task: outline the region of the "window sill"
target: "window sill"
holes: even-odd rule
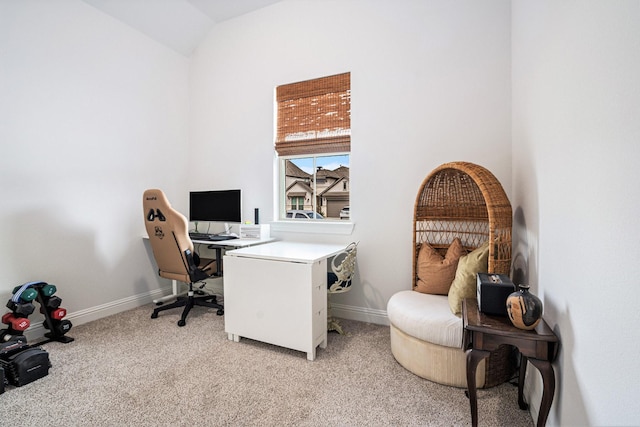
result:
[[[272,231],[279,232],[311,233],[316,234],[332,234],[351,235],[356,224],[349,221],[315,221],[291,220],[289,221],[275,221],[270,223]]]

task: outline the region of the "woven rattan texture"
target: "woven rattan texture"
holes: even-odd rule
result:
[[[502,186],[493,174],[483,167],[469,162],[450,162],[442,165],[432,171],[425,179],[420,188],[415,202],[414,219],[413,288],[417,282],[417,259],[420,247],[423,243],[427,243],[443,254],[455,237],[459,237],[467,250],[473,250],[489,240],[489,250],[488,271],[494,273],[509,274],[511,262],[512,230],[512,212],[511,205]]]

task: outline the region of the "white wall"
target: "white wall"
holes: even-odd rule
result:
[[[254,207],[260,208],[263,222],[272,220],[273,92],[275,85],[346,71],[352,72],[353,112],[352,209],[357,225],[352,236],[279,235],[285,238],[336,241],[361,240],[358,284],[341,301],[366,320],[385,322],[386,301],[396,291],[410,287],[412,208],[419,184],[432,169],[445,161],[470,160],[492,169],[510,193],[509,1],[436,1],[286,1],[217,26],[192,59],[191,75],[187,60],[79,0],[0,2],[2,91],[0,99],[2,156],[2,226],[0,298],[9,297],[12,287],[29,280],[55,282],[71,315],[147,294],[165,286],[148,266],[150,255],[137,238],[143,229],[140,213],[140,195],[146,187],[162,187],[177,208],[187,211],[187,190],[240,187],[244,191],[245,217],[252,220]]]
[[[262,221],[273,220],[273,92],[276,85],[350,71],[352,91],[352,120],[351,211],[357,226],[351,236],[296,235],[280,233],[279,238],[341,242],[360,241],[357,282],[352,291],[335,300],[353,310],[346,316],[384,323],[387,299],[396,292],[410,288],[413,205],[419,186],[428,173],[441,163],[459,160],[474,161],[493,171],[510,193],[511,171],[510,120],[510,3],[506,1],[391,1],[337,0],[315,1],[285,1],[216,26],[192,56],[191,95],[192,164],[188,187],[198,189],[240,187],[244,190],[245,214],[251,220],[253,208],[260,208]],[[223,159],[209,167],[195,165],[205,159]]]
[[[635,305],[640,267],[637,261],[640,230],[637,218],[640,211],[640,119],[640,4],[637,0],[621,1],[517,1],[513,1],[512,45],[513,71],[513,182],[516,246],[524,277],[544,302],[544,318],[561,338],[561,349],[555,366],[557,378],[556,398],[549,419],[549,425],[577,426],[592,425],[637,425],[640,417],[637,401],[639,391],[640,365],[638,361],[640,312]],[[540,399],[541,387],[538,374],[530,370],[527,384],[536,399]]]
[[[82,2],[75,0],[38,1],[0,1],[0,249],[0,304],[4,305],[14,286],[34,279],[54,283],[71,318],[79,312],[92,310],[146,294],[168,284],[159,281],[141,239],[144,228],[141,204],[143,189],[150,187],[164,188],[171,197],[183,196],[187,171],[188,60]],[[31,322],[43,319],[36,310]]]
[[[57,283],[65,307],[72,314],[96,310],[156,292],[161,285],[139,236],[143,230],[139,198],[146,187],[162,187],[179,210],[187,210],[187,189],[242,187],[248,220],[257,206],[264,222],[272,219],[273,89],[276,85],[346,71],[352,72],[352,206],[356,227],[352,236],[280,236],[342,242],[360,240],[358,283],[341,301],[351,316],[380,322],[389,296],[410,286],[412,208],[419,184],[432,169],[445,161],[468,160],[487,166],[501,180],[514,206],[516,275],[529,282],[545,304],[545,318],[563,340],[556,367],[557,387],[549,425],[634,425],[640,417],[634,398],[639,393],[638,335],[639,311],[634,309],[634,291],[640,269],[635,261],[640,193],[636,188],[640,150],[640,34],[638,1],[459,0],[285,1],[217,26],[189,61],[78,0],[1,0],[0,5],[0,281],[0,304],[7,300],[13,287],[31,279]],[[526,391],[535,411],[541,390],[538,375],[529,371]]]

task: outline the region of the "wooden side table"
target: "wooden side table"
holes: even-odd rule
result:
[[[551,363],[557,355],[559,340],[543,319],[535,329],[530,331],[518,329],[512,325],[508,317],[491,316],[480,313],[476,299],[464,299],[463,304],[463,323],[465,330],[463,348],[470,349],[467,354],[467,381],[473,427],[478,425],[476,374],[477,367],[480,361],[489,356],[490,352],[494,350],[501,345],[507,344],[518,348],[521,354],[518,388],[518,402],[521,409],[528,409],[528,404],[524,401],[523,390],[527,360],[541,372],[543,383],[543,392],[537,426],[541,427],[545,425],[555,392],[555,376]]]

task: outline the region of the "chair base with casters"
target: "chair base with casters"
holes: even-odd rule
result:
[[[216,313],[219,317],[224,314],[224,310],[223,306],[217,303],[217,297],[210,295],[196,297],[193,289],[193,285],[189,283],[189,290],[186,297],[178,297],[178,300],[170,304],[155,308],[151,316],[152,320],[158,317],[158,313],[162,311],[180,307],[184,307],[181,318],[177,323],[178,326],[185,326],[187,317],[189,313],[194,306],[201,306],[218,309]]]
[[[195,296],[202,291],[198,290],[194,290],[194,283],[201,282],[213,276],[213,266],[216,261],[208,260],[202,268],[195,266],[202,261],[197,255],[186,249],[185,257],[188,267],[189,282],[188,284],[189,288],[186,297],[179,296],[177,300],[171,304],[159,306],[152,312],[151,319],[157,318],[159,312],[175,308],[184,307],[181,318],[176,324],[181,327],[186,325],[186,319],[189,313],[194,306],[200,306],[212,308],[217,308],[216,314],[220,316],[224,314],[224,307],[217,302],[217,297],[213,295]],[[165,273],[160,272],[161,276]],[[174,282],[177,279],[173,278]]]
[[[188,290],[178,291],[178,282],[180,281],[174,279],[172,282],[172,293],[152,300],[153,303],[159,306],[163,305],[166,301],[175,300],[178,298],[186,297],[188,294]],[[202,290],[203,286],[202,286],[194,291],[196,295],[201,296],[207,295],[211,297],[213,295]]]

